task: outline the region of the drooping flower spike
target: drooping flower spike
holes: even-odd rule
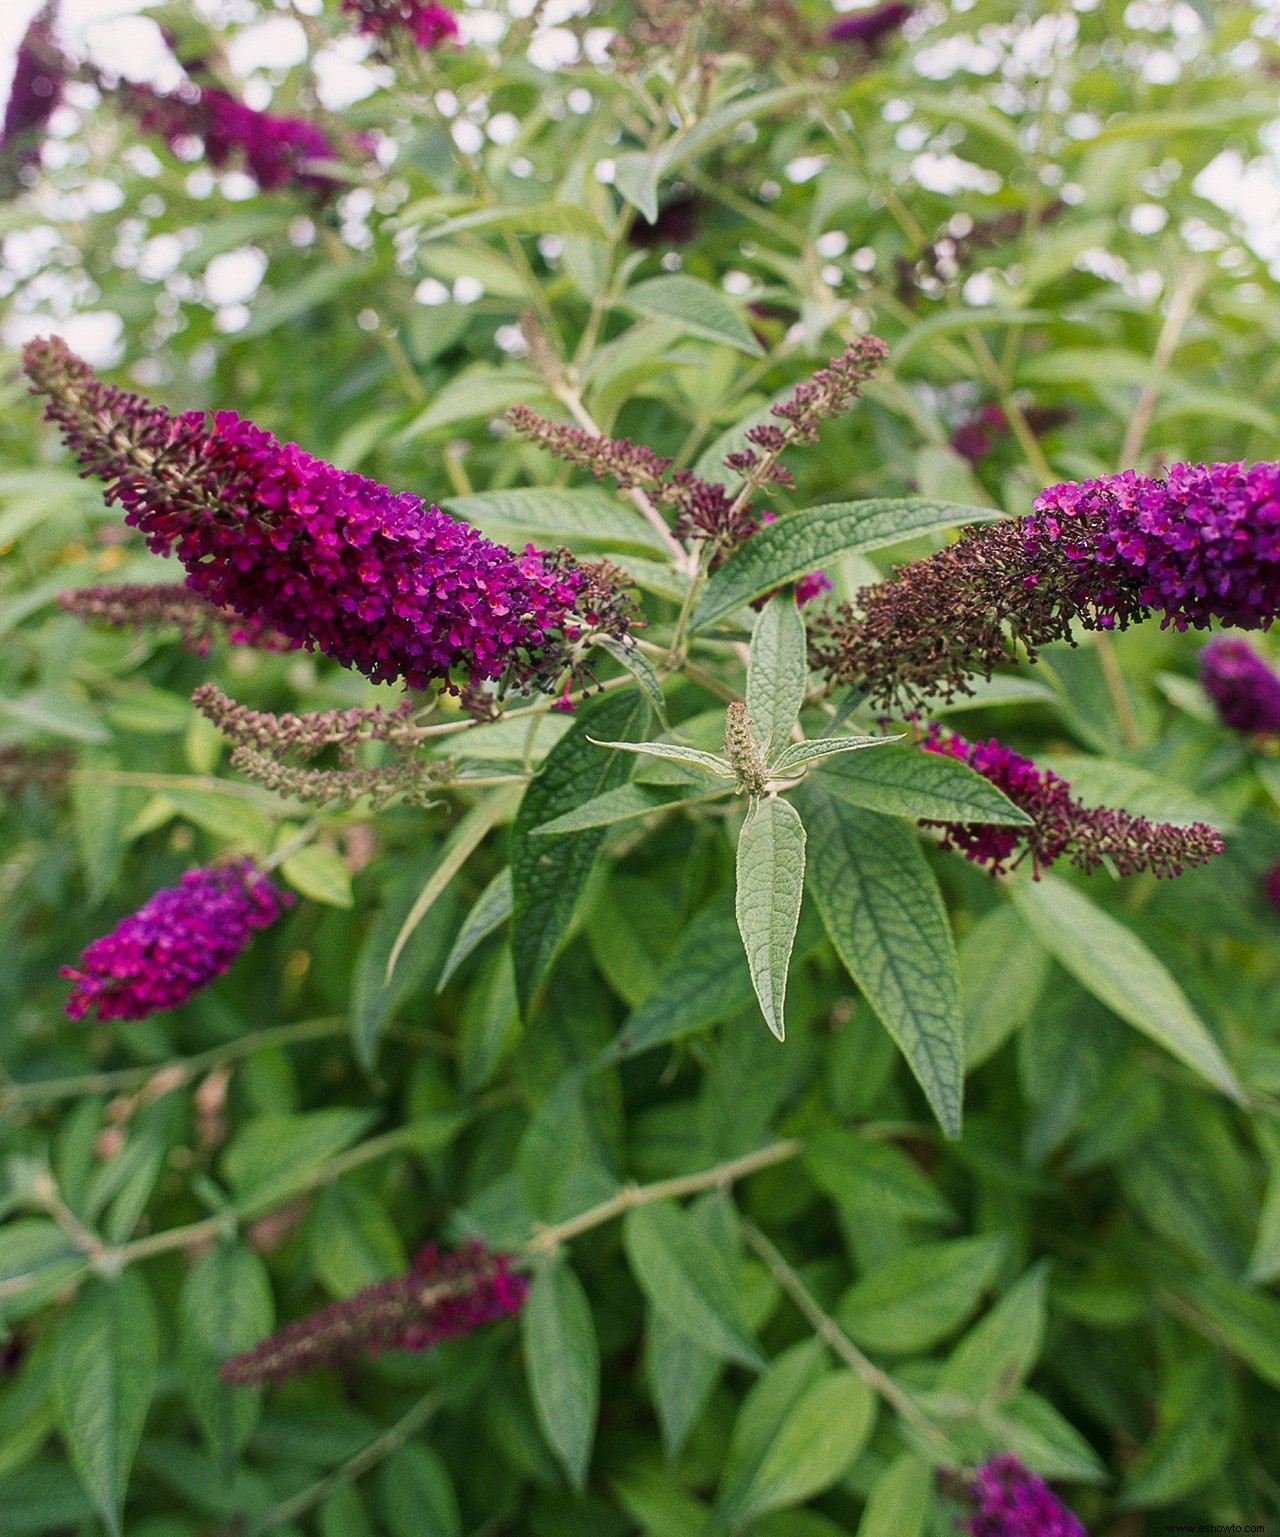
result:
[[[973,823],[926,823],[942,829],[942,846],[988,868],[993,875],[1005,873],[1030,855],[1036,876],[1064,854],[1080,869],[1090,873],[1109,858],[1122,876],[1147,870],[1159,877],[1179,875],[1186,866],[1203,863],[1224,849],[1221,835],[1206,823],[1183,825],[1156,823],[1118,808],[1089,808],[1072,795],[1069,782],[993,739],[973,744],[933,723],[920,745],[927,751],[953,757],[981,773],[1034,820],[1030,828]]]
[[[1122,628],[1155,612],[1165,626],[1205,628],[1214,620],[1246,630],[1268,627],[1280,611],[1280,463],[1174,465],[1163,479],[1130,472],[1085,482],[1056,485],[1037,497],[1032,516],[968,528],[954,545],[899,569],[894,577],[864,591],[858,610],[844,604],[814,627],[815,658],[833,680],[865,688],[870,698],[887,706],[938,691],[945,699],[970,690],[968,674],[988,675],[1021,644],[1030,656],[1050,641],[1071,639],[1074,622],[1096,631]]]
[[[855,43],[870,55],[877,55],[893,35],[897,33],[914,12],[915,5],[895,1],[872,9],[856,11],[840,17],[829,25],[827,33],[828,40],[834,43]]]
[[[456,678],[543,685],[580,664],[575,643],[595,627],[625,637],[627,621],[617,586],[566,554],[514,553],[408,493],[395,493],[366,477],[336,468],[230,412],[173,414],[137,395],[105,385],[56,338],[26,348],[25,369],[83,468],[105,482],[108,502],[119,502],[156,554],[175,554],[188,571],[187,585],[210,601],[357,669],[375,681],[402,680],[415,689],[438,683],[457,689]]]
[[[1009,1453],[991,1459],[977,1469],[970,1480],[951,1475],[945,1482],[976,1509],[957,1523],[957,1528],[971,1537],[1088,1537],[1079,1519],[1053,1494],[1045,1482],[1027,1468],[1014,1454]]]
[[[1280,913],[1280,863],[1276,863],[1270,870],[1264,879],[1264,893],[1268,901],[1276,911]]]
[[[39,163],[43,132],[61,101],[69,66],[53,36],[59,0],[48,0],[31,21],[17,49],[13,79],[0,134],[0,197],[14,196],[22,185],[23,174]]]
[[[458,36],[459,24],[453,11],[441,3],[424,3],[420,0],[342,0],[342,10],[357,17],[356,28],[360,33],[381,38],[403,31],[419,48],[434,49]]]
[[[464,1336],[483,1325],[518,1312],[527,1292],[526,1278],[510,1270],[511,1257],[473,1241],[450,1253],[428,1243],[417,1255],[409,1271],[373,1285],[288,1325],[247,1351],[226,1360],[221,1369],[224,1380],[232,1386],[257,1386],[281,1381],[320,1367],[365,1357],[374,1359],[386,1350],[426,1351],[442,1340]]]
[[[65,1006],[67,1014],[77,1021],[93,1008],[99,1020],[137,1019],[181,1005],[225,972],[248,944],[254,932],[270,925],[292,899],[245,859],[234,863],[186,871],[176,886],[158,890],[144,905],[86,948],[76,966],[61,967],[61,974],[76,983]]]
[[[1280,677],[1249,643],[1240,638],[1221,636],[1211,641],[1201,653],[1200,682],[1213,700],[1225,725],[1252,735],[1280,733]]]
[[[197,592],[181,584],[97,584],[58,593],[57,604],[65,611],[108,626],[141,630],[147,627],[176,628],[182,647],[197,656],[206,656],[215,637],[222,635],[230,644],[270,651],[289,650],[298,644],[256,619],[245,618],[228,609],[215,607]]]

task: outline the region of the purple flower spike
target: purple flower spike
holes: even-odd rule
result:
[[[958,1522],[958,1529],[976,1537],[1087,1537],[1086,1530],[1075,1515],[1057,1499],[1044,1481],[1025,1467],[1014,1454],[1005,1454],[990,1460],[978,1468],[965,1494],[977,1507],[973,1514]]]
[[[408,493],[395,493],[364,476],[337,469],[230,412],[173,414],[143,398],[105,385],[57,339],[33,342],[26,351],[26,369],[87,474],[99,477],[156,554],[175,554],[188,571],[187,585],[212,603],[334,658],[378,682],[401,679],[415,689],[441,682],[456,691],[453,669],[472,684],[488,679],[540,685],[581,664],[573,647],[584,629],[606,626],[621,638],[627,631],[619,595],[599,569],[582,567],[566,554],[515,553]]]
[[[68,66],[53,36],[58,7],[57,0],[48,0],[31,21],[17,50],[14,75],[0,136],[0,172],[15,192],[24,173],[39,164],[42,134],[61,101]],[[9,195],[10,187],[6,185],[4,194]]]
[[[1109,858],[1123,876],[1148,869],[1158,877],[1179,875],[1185,866],[1202,863],[1224,849],[1220,834],[1206,824],[1179,825],[1152,822],[1121,809],[1089,808],[1073,796],[1068,781],[992,739],[973,744],[933,723],[921,745],[924,750],[957,758],[984,776],[1034,820],[1029,828],[976,823],[925,823],[942,829],[942,846],[988,868],[993,875],[1006,873],[1030,854],[1036,876],[1064,853],[1080,868],[1090,873]]]
[[[381,37],[399,30],[406,31],[420,48],[433,49],[458,36],[459,26],[456,16],[448,7],[438,3],[423,3],[419,0],[342,0],[342,11],[358,16],[357,30],[364,34]]]
[[[889,37],[898,31],[915,10],[914,5],[903,3],[891,3],[868,10],[858,11],[841,17],[829,25],[827,36],[832,43],[853,43],[861,45],[869,54],[878,54]]]
[[[425,1351],[444,1339],[460,1337],[518,1311],[528,1291],[526,1279],[510,1270],[511,1256],[490,1251],[480,1241],[470,1241],[454,1252],[441,1251],[433,1244],[426,1245],[416,1257],[410,1270],[364,1289],[288,1325],[222,1365],[222,1378],[232,1386],[258,1386],[296,1376],[318,1367],[377,1355],[392,1349]]]
[[[260,873],[249,860],[185,872],[177,886],[159,890],[144,906],[86,948],[77,967],[61,967],[61,974],[76,983],[65,1006],[67,1014],[78,1021],[93,1007],[99,1020],[137,1019],[181,1005],[227,970],[248,944],[254,931],[268,926],[293,899]]]
[[[1270,734],[1280,732],[1280,678],[1247,641],[1233,637],[1217,637],[1201,653],[1200,681],[1215,703],[1224,724],[1248,734]]]
[[[1276,863],[1264,879],[1264,893],[1271,906],[1280,912],[1280,863]]]

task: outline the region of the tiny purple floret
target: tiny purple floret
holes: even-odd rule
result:
[[[1087,1537],[1086,1530],[1073,1512],[1060,1502],[1043,1480],[1033,1473],[1012,1453],[993,1458],[978,1468],[966,1492],[978,1508],[958,1523],[959,1529],[973,1537]]]

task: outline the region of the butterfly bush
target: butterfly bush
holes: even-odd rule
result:
[[[959,1529],[973,1537],[1088,1537],[1085,1529],[1079,1520],[1053,1493],[1044,1481],[1032,1472],[1011,1452],[991,1459],[979,1467],[966,1487],[967,1497],[977,1508],[957,1523]]]
[[[232,1386],[252,1386],[281,1381],[314,1369],[363,1357],[374,1358],[388,1350],[426,1351],[443,1340],[461,1337],[519,1311],[527,1293],[527,1280],[511,1270],[511,1256],[490,1251],[483,1243],[473,1240],[450,1252],[428,1243],[418,1252],[409,1271],[375,1284],[292,1323],[222,1364],[222,1378]]]
[[[16,191],[23,172],[39,164],[43,132],[61,101],[69,67],[52,35],[58,12],[57,0],[49,0],[32,19],[18,47],[13,78],[0,135],[0,175],[13,184],[7,191]]]
[[[30,343],[24,362],[35,391],[48,396],[47,417],[59,425],[87,475],[99,477],[156,554],[175,554],[187,571],[187,585],[214,605],[269,627],[378,681],[402,680],[415,689],[446,682],[456,669],[472,684],[482,680],[541,682],[576,664],[568,652],[585,630],[600,625],[624,636],[627,624],[617,592],[565,554],[515,553],[408,493],[396,493],[359,474],[338,469],[230,412],[173,414],[141,397],[104,384],[57,339]]]
[[[859,606],[843,605],[814,625],[814,655],[832,681],[858,685],[880,703],[937,692],[945,698],[971,691],[970,673],[987,675],[1020,644],[1030,657],[1051,640],[1072,640],[1073,624],[1106,632],[1158,613],[1164,626],[1205,628],[1214,620],[1243,629],[1267,628],[1280,610],[1280,463],[1173,465],[1165,478],[1131,472],[1051,487],[1035,499],[1031,516],[969,528],[953,546],[897,569],[895,576],[862,592]]]
[[[1203,822],[1186,826],[1153,822],[1118,808],[1089,808],[1073,795],[1068,781],[994,739],[973,743],[932,723],[921,745],[926,751],[955,758],[982,774],[1033,820],[1030,827],[948,822],[925,823],[942,829],[942,846],[986,866],[992,874],[1005,873],[1030,855],[1036,875],[1064,855],[1088,873],[1109,859],[1125,875],[1147,870],[1160,877],[1177,876],[1187,866],[1203,863],[1224,849],[1222,837]]]
[[[62,967],[61,974],[75,983],[65,1007],[68,1015],[77,1021],[94,1009],[99,1020],[134,1020],[180,1006],[226,971],[248,944],[254,932],[272,924],[293,897],[279,889],[247,859],[232,863],[187,871],[176,886],[159,890],[140,909],[86,947],[77,965]]]
[[[1226,636],[1215,638],[1201,653],[1200,682],[1215,703],[1222,722],[1236,730],[1252,734],[1271,734],[1280,732],[1280,677],[1246,640]]]
[[[458,36],[459,27],[456,15],[447,7],[438,3],[421,4],[419,0],[342,0],[342,11],[356,17],[356,31],[379,38],[402,31],[419,47],[433,49]]]
[[[829,41],[836,43],[853,43],[859,45],[870,55],[878,54],[892,36],[899,31],[916,9],[915,5],[904,3],[890,3],[868,10],[856,11],[839,18],[829,25],[827,33]]]

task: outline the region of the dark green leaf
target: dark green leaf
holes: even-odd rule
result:
[[[1007,1241],[1001,1233],[916,1246],[870,1271],[843,1297],[837,1314],[841,1323],[858,1344],[876,1351],[901,1355],[926,1350],[956,1330],[975,1311],[984,1292],[991,1285],[1007,1252]]]
[[[575,1489],[583,1488],[594,1442],[600,1390],[600,1358],[590,1304],[579,1280],[568,1265],[555,1259],[537,1272],[521,1312],[522,1336],[530,1389],[542,1428]]]

